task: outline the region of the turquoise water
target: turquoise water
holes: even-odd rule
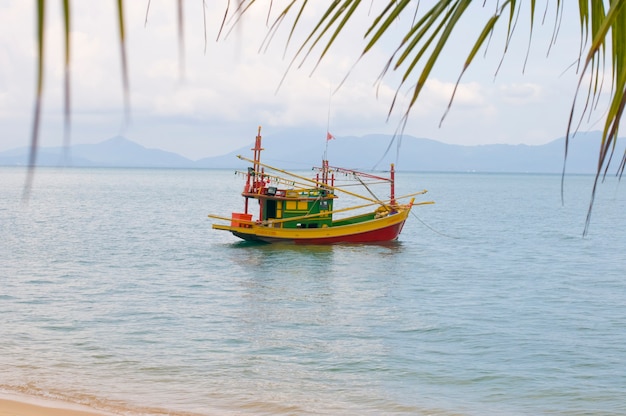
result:
[[[211,230],[207,213],[224,214],[241,210],[241,180],[230,171],[115,169],[39,169],[28,207],[20,203],[24,178],[22,169],[0,168],[0,391],[57,398],[124,415],[302,414],[541,415],[626,415],[626,191],[613,177],[600,187],[588,237],[581,238],[593,178],[586,176],[567,176],[564,207],[561,203],[559,175],[399,174],[398,195],[426,188],[431,191],[420,200],[435,199],[436,205],[416,207],[396,244],[305,247],[243,244],[229,234]]]

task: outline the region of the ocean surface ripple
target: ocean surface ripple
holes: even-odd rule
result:
[[[565,203],[561,205],[559,175],[535,175],[399,173],[397,194],[428,188],[435,205],[416,207],[397,242],[383,245],[344,245],[322,246],[258,245],[242,242],[229,234],[211,230],[207,213],[226,215],[241,210],[240,180],[226,170],[72,169],[38,169],[29,203],[21,202],[24,170],[0,167],[0,392],[13,392],[60,399],[123,415],[303,414],[528,415],[626,415],[626,191],[610,177],[596,196],[589,235],[582,237],[593,177],[566,176]]]

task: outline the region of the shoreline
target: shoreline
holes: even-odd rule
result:
[[[0,416],[110,416],[111,414],[91,408],[87,406],[59,400],[26,395],[17,393],[0,392]]]

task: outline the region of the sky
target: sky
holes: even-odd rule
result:
[[[97,143],[120,134],[144,146],[171,151],[194,160],[229,152],[253,141],[258,125],[266,136],[288,128],[319,131],[320,140],[325,140],[327,129],[336,137],[395,133],[405,106],[411,81],[401,89],[393,113],[388,114],[399,85],[400,74],[390,72],[377,83],[381,71],[414,18],[412,12],[398,19],[391,31],[370,53],[360,60],[365,28],[383,2],[376,0],[368,3],[316,67],[320,51],[316,50],[301,64],[289,65],[297,49],[319,17],[326,2],[316,2],[308,10],[288,47],[289,22],[280,27],[267,48],[262,47],[269,25],[285,0],[258,1],[236,26],[229,22],[218,41],[218,34],[228,0],[206,1],[206,44],[202,0],[184,0],[184,44],[182,57],[178,34],[176,0],[152,0],[148,11],[148,1],[125,1],[130,106],[126,112],[122,80],[117,13],[114,1],[82,2],[72,0],[71,59],[71,143]],[[546,11],[539,5],[529,50],[529,14],[524,8],[507,52],[503,55],[506,18],[490,42],[461,79],[452,108],[439,126],[465,59],[486,20],[493,14],[496,2],[475,2],[457,28],[410,115],[403,133],[453,144],[543,144],[564,136],[579,77],[575,64],[580,48],[580,29],[576,8],[565,9],[555,44],[550,47],[554,31],[555,11],[552,5]],[[36,80],[36,1],[2,0],[0,8],[0,151],[30,145]],[[48,2],[46,25],[44,97],[40,140],[42,146],[63,146],[63,36],[61,2]],[[602,129],[601,112],[582,122],[581,131]],[[420,13],[429,2],[420,2]]]

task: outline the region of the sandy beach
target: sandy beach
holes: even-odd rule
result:
[[[16,397],[12,398],[0,397],[0,416],[106,416],[106,413],[98,412],[87,407],[77,405],[58,401],[47,400],[36,398]]]

